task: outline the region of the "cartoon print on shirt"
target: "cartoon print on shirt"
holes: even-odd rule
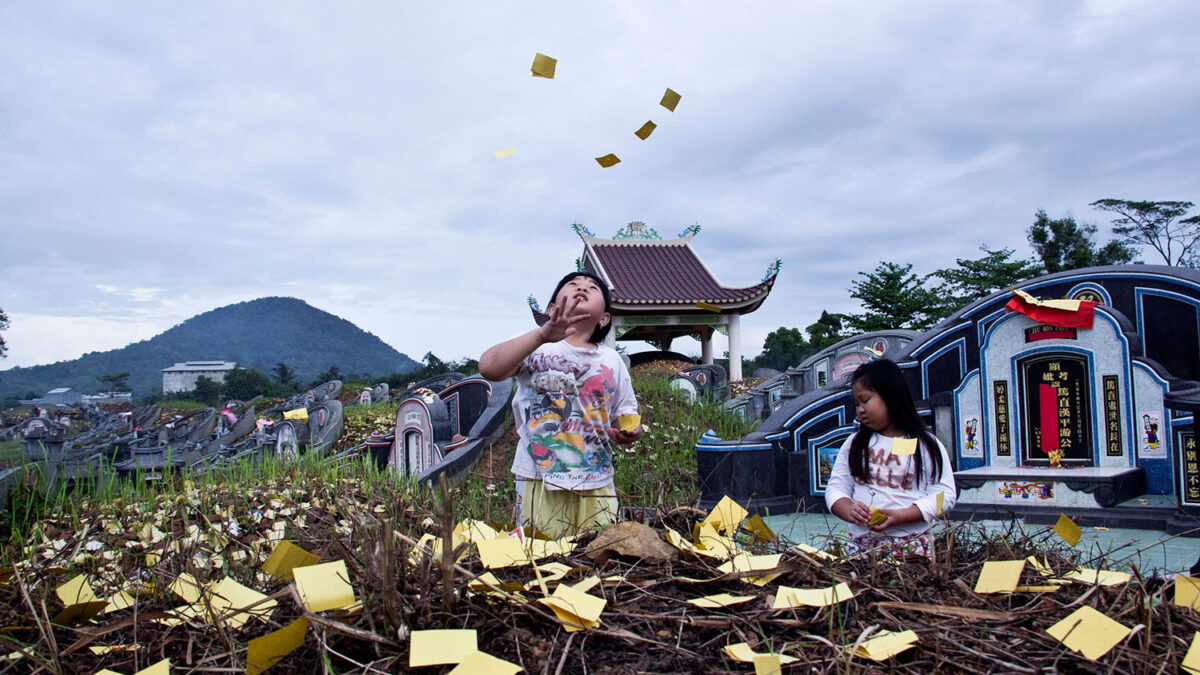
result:
[[[539,472],[552,473],[581,469],[606,473],[613,473],[611,453],[607,449],[608,406],[616,390],[616,382],[613,370],[601,365],[596,374],[580,382],[575,378],[586,374],[586,367],[559,357],[534,359],[530,365],[535,371],[531,377],[535,392],[531,398],[528,409],[529,451]],[[552,369],[539,371],[538,366]]]

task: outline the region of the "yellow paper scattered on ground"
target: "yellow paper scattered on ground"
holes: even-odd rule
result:
[[[915,454],[917,447],[917,439],[913,438],[893,438],[891,455],[911,455]]]
[[[618,427],[621,431],[628,432],[632,431],[638,427],[641,423],[641,418],[640,414],[629,414],[620,416],[617,419],[617,423]]]
[[[533,539],[528,541],[529,555],[532,559],[536,560],[556,555],[564,555],[570,553],[574,548],[574,544],[564,539],[551,540]]]
[[[606,604],[606,600],[578,590],[567,585],[559,585],[552,596],[540,599],[542,603],[550,606],[556,615],[567,624],[563,628],[569,632],[580,630],[583,627],[594,627],[599,625],[599,618]]]
[[[245,670],[247,675],[257,675],[278,662],[303,644],[306,636],[308,625],[308,618],[300,617],[286,626],[261,637],[250,640],[248,644],[247,662]]]
[[[647,139],[655,129],[657,125],[651,121],[648,121],[634,133],[637,136],[643,140]]]
[[[980,594],[991,593],[1011,593],[1019,584],[1020,577],[1026,562],[1025,560],[1011,560],[1007,561],[989,561],[985,562],[973,591]]]
[[[591,576],[586,578],[578,583],[571,585],[572,588],[580,592],[586,593],[596,586],[603,582],[599,577],[595,576]]]
[[[241,628],[251,617],[266,621],[278,603],[264,594],[249,588],[239,583],[231,577],[225,577],[212,588],[211,608],[215,615],[224,616],[223,620],[235,628]],[[234,612],[230,615],[231,610],[244,610]]]
[[[170,675],[170,659],[164,659],[159,662],[137,672],[133,675]],[[109,669],[103,669],[96,672],[95,675],[123,675]]]
[[[718,502],[702,522],[711,526],[718,531],[730,534],[735,533],[739,525],[750,514],[745,508],[726,495]]]
[[[797,544],[795,548],[821,560],[831,560],[835,559],[834,556],[825,551],[816,548],[807,544]]]
[[[883,630],[878,632],[858,646],[854,654],[879,662],[883,661],[916,645],[918,637],[913,631],[909,630],[895,632]]]
[[[831,587],[823,588],[803,589],[780,586],[771,609],[788,609],[802,606],[823,607],[848,600],[854,597],[853,591],[849,588],[848,584],[843,582]]]
[[[1097,584],[1101,586],[1111,586],[1123,584],[1131,581],[1132,577],[1129,573],[1109,570],[1099,570],[1087,568],[1080,568],[1063,575],[1065,579],[1087,584]]]
[[[1084,605],[1045,631],[1071,649],[1090,659],[1096,660],[1102,657],[1130,633],[1130,629],[1091,607]]]
[[[420,630],[411,632],[409,668],[437,665],[457,664],[472,653],[478,651],[476,629],[443,629],[441,630]]]
[[[349,607],[355,603],[355,594],[348,580],[348,574],[344,560],[293,569],[297,590],[305,607],[312,613]]]
[[[320,560],[317,556],[307,551],[301,547],[287,540],[283,540],[277,545],[261,568],[272,576],[283,581],[290,581],[293,577],[293,570],[298,567],[304,567],[316,564]]]
[[[780,654],[754,654],[753,662],[755,669],[755,675],[782,675],[781,662]]]
[[[60,625],[90,620],[100,614],[107,607],[108,602],[97,597],[87,581],[86,576],[79,575],[58,587],[55,592],[66,607],[52,619],[52,623]]]
[[[773,541],[776,537],[776,535],[765,522],[760,514],[755,514],[745,521],[742,526],[751,532],[757,541],[763,543]]]
[[[494,569],[527,564],[531,561],[520,541],[512,538],[505,537],[484,541],[476,542],[482,564],[489,569]]]
[[[742,552],[734,556],[728,561],[719,566],[718,570],[726,574],[738,572],[764,571],[778,567],[783,554],[753,555]]]
[[[170,583],[169,587],[172,592],[185,601],[189,603],[194,603],[200,600],[202,593],[202,586],[191,574],[185,573],[180,573],[177,578]]]
[[[1196,632],[1193,636],[1190,646],[1184,658],[1181,663],[1182,670],[1193,675],[1200,675],[1200,632]]]
[[[557,60],[553,58],[537,52],[531,68],[531,71],[534,77],[541,77],[549,79],[554,79]]]
[[[283,415],[285,420],[292,420],[307,421],[308,417],[307,408],[298,408],[290,411],[285,411]]]
[[[601,157],[594,158],[602,167],[607,168],[614,166],[621,161],[615,154],[610,153]]]
[[[122,590],[107,599],[107,603],[101,613],[106,614],[115,611],[126,609],[133,606],[136,601],[135,597],[129,590]]]
[[[460,522],[455,528],[452,537],[474,543],[495,539],[501,537],[507,536],[506,534],[497,530],[486,522],[472,519],[467,519]]]
[[[1054,527],[1053,531],[1072,547],[1077,545],[1082,535],[1082,529],[1064,514],[1060,514],[1059,518]]]
[[[722,593],[688,600],[687,602],[697,607],[710,608],[717,608],[730,606],[755,600],[757,596],[749,596],[733,595],[726,593]]]
[[[503,660],[481,651],[476,651],[467,656],[453,669],[449,671],[449,675],[515,675],[523,670],[520,666]]]
[[[760,655],[754,652],[746,642],[742,642],[725,646],[723,649],[728,656],[737,661],[747,663],[753,663],[755,656]],[[796,657],[780,654],[778,654],[781,664],[786,665],[798,661]]]
[[[1063,587],[1056,585],[1023,585],[1014,588],[1014,592],[1026,592],[1045,593],[1056,592]]]
[[[503,150],[496,151],[493,156],[498,159],[507,157],[514,154],[518,151],[515,146],[511,146]]]
[[[92,653],[98,655],[105,655],[111,653],[118,653],[134,651],[144,648],[141,644],[135,643],[128,645],[94,646],[88,647]]]
[[[669,527],[665,527],[665,532],[667,541],[678,549],[685,552],[696,554],[700,553],[692,542],[676,531]]]
[[[1175,585],[1174,604],[1195,609],[1200,609],[1200,578],[1180,574],[1176,576]]]
[[[669,88],[667,88],[660,102],[663,107],[673,112],[680,101],[681,95]]]

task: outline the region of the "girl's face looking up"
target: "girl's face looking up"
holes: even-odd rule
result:
[[[892,425],[886,403],[877,393],[866,386],[861,379],[852,383],[852,394],[855,404],[856,416],[862,425],[882,435],[893,436],[897,434]]]
[[[563,286],[554,302],[561,310],[565,310],[574,301],[579,303],[575,308],[575,312],[585,312],[594,318],[600,318],[605,312],[604,300],[601,290],[594,281],[587,277],[580,276],[570,280]]]

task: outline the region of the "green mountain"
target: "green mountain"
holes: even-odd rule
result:
[[[31,391],[41,395],[54,387],[69,387],[84,393],[96,393],[100,375],[128,372],[135,399],[161,390],[161,370],[183,361],[212,360],[234,361],[244,368],[255,368],[268,375],[279,361],[296,371],[298,381],[307,383],[334,365],[344,374],[369,374],[379,378],[393,372],[407,372],[421,365],[350,322],[294,298],[268,297],[221,307],[193,317],[151,339],[106,352],[91,352],[75,360],[0,371],[0,398],[23,397]]]

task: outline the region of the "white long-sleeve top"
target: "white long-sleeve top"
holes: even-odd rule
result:
[[[849,463],[849,450],[853,434],[844,442],[839,451],[826,487],[825,500],[831,511],[834,504],[843,497],[883,509],[905,508],[916,503],[924,520],[890,527],[883,533],[895,537],[905,537],[921,533],[927,530],[937,514],[937,492],[943,493],[942,513],[950,512],[956,502],[956,490],[951,462],[945,447],[935,437],[942,460],[942,471],[939,482],[932,482],[932,461],[922,442],[917,451],[923,453],[923,478],[917,482],[913,455],[892,455],[893,438],[874,433],[868,442],[870,484],[861,483],[851,475]],[[849,523],[849,534],[856,537],[870,532],[867,527]]]

